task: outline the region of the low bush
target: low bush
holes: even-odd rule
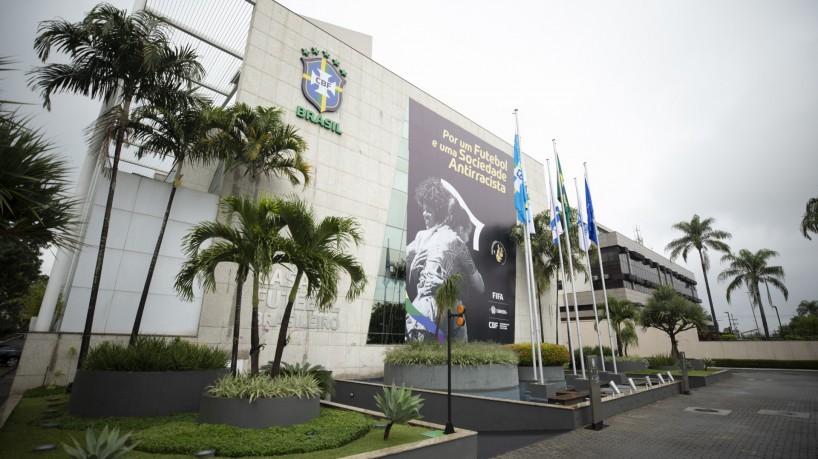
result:
[[[600,355],[607,356],[611,356],[611,349],[607,346],[603,346],[601,352],[599,346],[583,346],[582,348],[584,356],[594,355],[598,356]],[[574,349],[574,357],[577,362],[579,362],[580,356],[578,349]]]
[[[228,358],[224,350],[190,342],[177,338],[171,340],[158,337],[139,337],[134,346],[106,341],[89,350],[85,365],[85,370],[110,371],[179,371],[212,370],[224,368]]]
[[[273,378],[266,374],[253,375],[241,374],[236,376],[226,375],[207,388],[208,392],[211,396],[218,397],[247,399],[251,402],[259,398],[294,397],[302,398],[313,397],[320,397],[322,392],[316,379],[310,375],[283,375]]]
[[[746,368],[764,368],[787,369],[805,369],[818,370],[818,361],[814,360],[773,360],[751,359],[730,359],[718,358],[716,364],[719,367]]]
[[[183,422],[171,423],[147,429],[135,434],[133,438],[142,442],[136,449],[145,452],[159,454],[177,454],[192,455],[198,451],[212,448],[219,457],[266,456],[311,452],[340,447],[361,437],[369,431],[370,423],[363,414],[347,411],[323,408],[319,417],[307,423],[294,425],[289,427],[270,427],[262,429],[246,429],[223,425],[199,424],[195,422]]]
[[[29,389],[24,392],[22,396],[24,398],[34,398],[48,396],[66,395],[66,386],[50,385],[46,385]]]
[[[519,361],[517,354],[510,349],[500,344],[481,342],[473,342],[465,343],[452,343],[452,364],[460,366],[486,365],[490,364],[499,365],[516,365]],[[447,346],[441,343],[412,341],[408,343],[388,350],[384,358],[384,362],[393,365],[447,365]]]
[[[570,354],[565,346],[551,343],[541,343],[542,366],[562,366],[570,361]],[[518,357],[520,366],[533,366],[532,347],[532,343],[516,343],[504,345],[508,348],[514,351]]]
[[[654,368],[661,366],[678,366],[678,359],[668,354],[657,354],[659,355],[650,356],[646,358],[648,362],[649,367]]]

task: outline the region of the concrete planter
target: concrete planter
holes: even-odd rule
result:
[[[229,373],[228,368],[219,370],[150,372],[127,372],[79,370],[74,379],[68,410],[73,415],[87,417],[129,416],[156,416],[198,410],[201,395],[206,387],[222,376]]]
[[[563,366],[546,366],[542,368],[546,381],[565,381],[565,374]],[[534,377],[534,367],[530,366],[518,366],[518,377],[519,381],[534,381],[538,379]]]
[[[519,383],[517,365],[485,365],[461,367],[453,364],[452,369],[452,389],[461,391],[478,390],[490,390],[517,387]],[[404,384],[408,387],[436,390],[447,390],[447,365],[400,365],[384,364],[384,385],[390,385],[394,384],[399,385]]]
[[[285,427],[305,423],[319,416],[320,410],[320,400],[316,398],[304,398],[290,397],[257,399],[252,402],[246,399],[215,397],[205,393],[201,397],[201,402],[199,410],[199,422],[207,424],[224,424],[238,427],[259,429],[271,426],[280,426]]]
[[[622,373],[630,371],[643,370],[648,368],[647,362],[643,361],[636,362],[630,361],[619,361],[617,360],[616,364],[618,373]],[[606,367],[609,371],[613,371],[613,362],[606,360]]]

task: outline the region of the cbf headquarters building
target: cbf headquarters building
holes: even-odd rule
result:
[[[305,157],[314,168],[314,181],[304,189],[273,179],[263,180],[261,194],[296,195],[308,202],[318,214],[354,217],[361,225],[365,241],[354,253],[368,275],[368,289],[354,301],[339,300],[329,310],[318,310],[309,298],[299,297],[290,324],[290,338],[283,360],[324,365],[340,377],[370,377],[382,374],[386,344],[369,330],[385,331],[371,321],[375,304],[409,302],[407,328],[419,335],[429,331],[428,294],[442,277],[458,271],[476,280],[463,289],[468,311],[468,339],[527,343],[531,338],[524,252],[509,241],[508,232],[515,223],[512,145],[372,60],[370,37],[296,14],[271,0],[211,2],[208,11],[193,11],[169,0],[152,0],[135,5],[167,19],[175,43],[195,45],[208,72],[199,89],[220,105],[235,103],[280,107],[310,146]],[[182,189],[177,193],[143,319],[141,333],[176,336],[229,349],[234,325],[235,266],[220,266],[216,292],[197,291],[194,302],[179,299],[171,286],[182,262],[181,239],[194,223],[216,219],[221,196],[254,193],[250,180],[216,165],[184,167]],[[39,316],[33,319],[14,390],[40,385],[45,381],[70,382],[85,318],[108,184],[90,160],[81,173],[77,194],[87,198],[83,212],[85,249],[58,254]],[[94,341],[122,339],[130,332],[172,180],[180,172],[138,163],[120,170],[93,331]],[[644,304],[649,284],[670,283],[691,299],[697,300],[692,273],[612,231],[603,231],[604,260],[618,267],[608,293]],[[295,273],[279,266],[261,284],[261,362],[271,361],[283,309]],[[565,312],[550,293],[541,299],[544,340],[553,342]],[[541,174],[529,174],[529,192],[535,213],[546,208],[546,185]],[[242,357],[249,353],[250,282],[246,282],[240,329]],[[593,330],[590,298],[580,295],[585,330]],[[390,271],[403,260],[406,264],[406,280],[394,278]],[[528,170],[543,170],[533,157],[523,156]],[[437,192],[437,208],[427,200]],[[564,329],[558,339],[566,343]]]

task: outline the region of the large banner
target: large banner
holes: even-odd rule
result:
[[[462,277],[460,301],[466,306],[466,324],[462,327],[456,326],[452,332],[452,339],[509,343],[514,341],[514,317],[516,268],[514,247],[508,237],[509,230],[516,223],[512,158],[410,98],[409,107],[409,157],[407,227],[407,340],[429,340],[434,339],[443,340],[448,329],[445,311],[439,318],[434,293],[443,281],[455,273]]]

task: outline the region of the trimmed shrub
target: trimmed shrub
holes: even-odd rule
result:
[[[570,361],[570,354],[565,346],[551,343],[541,343],[542,366],[562,366]],[[508,348],[514,351],[518,357],[520,366],[533,366],[532,349],[531,343],[516,343],[504,345]]]
[[[481,342],[465,342],[452,343],[452,364],[460,366],[487,365],[491,364],[498,365],[516,365],[519,361],[517,354],[510,349],[500,344]],[[447,365],[447,346],[441,343],[413,341],[406,344],[396,347],[386,352],[384,359],[385,363],[395,365]]]
[[[307,423],[294,425],[289,427],[269,427],[262,429],[247,429],[224,425],[200,424],[196,422],[179,422],[169,423],[143,430],[134,434],[134,438],[142,442],[136,450],[154,454],[165,454],[191,455],[205,449],[214,449],[218,457],[271,456],[312,452],[340,447],[365,435],[370,430],[370,423],[363,414],[347,411],[323,408],[319,417]]]
[[[678,359],[675,358],[668,354],[660,354],[656,355],[645,358],[648,361],[649,367],[654,368],[662,366],[678,366]]]
[[[617,356],[616,359],[617,362],[643,362],[648,363],[647,359],[640,356],[633,355],[629,356]],[[611,362],[612,358],[609,356],[605,358],[605,362]]]
[[[607,346],[603,346],[601,352],[599,346],[583,346],[582,348],[584,357],[585,356],[593,355],[598,356],[611,356],[611,349]],[[574,349],[574,355],[575,361],[579,364],[580,358],[580,354],[578,349]]]
[[[190,342],[177,337],[171,340],[158,337],[143,336],[138,338],[134,346],[106,341],[89,350],[84,369],[100,371],[183,371],[212,370],[224,368],[228,358],[227,354],[224,350]]]

